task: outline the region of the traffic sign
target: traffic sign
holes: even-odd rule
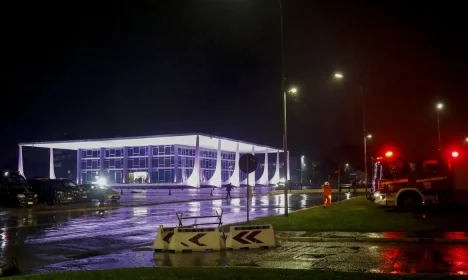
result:
[[[257,169],[258,163],[257,159],[254,155],[250,154],[246,154],[242,155],[239,161],[239,167],[242,172],[249,174],[253,172]]]

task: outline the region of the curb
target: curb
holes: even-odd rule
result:
[[[338,238],[318,237],[278,237],[278,241],[301,242],[312,242],[310,243],[317,242],[371,242],[390,243],[394,242],[399,243],[430,243],[453,244],[468,244],[468,239],[459,239],[437,238],[420,238],[416,237],[394,238],[384,238],[362,237],[342,237]]]

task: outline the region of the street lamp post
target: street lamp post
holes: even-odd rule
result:
[[[289,159],[288,161],[287,137],[287,94],[290,93],[294,94],[298,92],[296,88],[292,88],[288,90],[284,90],[283,97],[283,107],[284,105],[283,112],[283,143],[284,161],[285,183],[284,195],[285,205],[285,210],[284,214],[287,218],[288,214],[288,188],[289,182],[288,173]],[[284,89],[284,78],[283,80],[283,84],[282,85]]]
[[[437,117],[438,135],[438,144],[439,152],[443,151],[442,150],[441,138],[440,123],[440,112],[444,107],[443,103],[438,103],[436,107],[437,109]]]
[[[365,174],[365,192],[367,196],[368,188],[368,175],[367,158],[367,139],[371,139],[373,135],[369,134],[364,137],[364,156]]]
[[[301,165],[300,170],[301,174],[300,174],[301,190],[303,187],[303,169],[305,165],[304,156],[301,156]]]
[[[362,113],[362,123],[363,129],[364,149],[364,156],[365,174],[366,178],[365,179],[365,191],[367,197],[368,178],[367,163],[367,139],[369,139],[373,136],[369,135],[366,135],[366,121],[365,110],[364,93],[362,85],[359,86],[361,95]],[[343,73],[337,72],[334,74],[334,78],[338,80],[342,80],[344,77]]]
[[[296,88],[292,88],[286,91],[285,81],[286,77],[285,75],[284,62],[284,32],[283,13],[283,9],[282,0],[278,0],[279,7],[280,13],[280,32],[281,66],[281,83],[283,95],[283,141],[284,163],[285,180],[284,199],[284,216],[287,217],[288,215],[288,187],[289,183],[288,172],[289,161],[288,159],[287,134],[287,93],[295,94],[298,90]]]

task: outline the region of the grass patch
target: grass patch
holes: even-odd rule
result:
[[[34,275],[18,276],[4,279],[19,280],[48,280],[52,279],[69,280],[76,280],[80,279],[93,280],[148,280],[153,279],[176,280],[204,280],[208,279],[225,280],[230,280],[234,279],[239,280],[247,279],[264,280],[270,280],[279,279],[283,280],[308,279],[345,279],[349,280],[356,279],[386,279],[390,280],[395,279],[460,279],[446,275],[426,275],[422,274],[400,275],[393,275],[362,273],[353,273],[326,271],[303,270],[267,269],[263,268],[134,268],[130,269],[119,269],[96,271],[78,271],[40,274]]]
[[[452,212],[449,216],[441,210],[429,210],[429,212],[419,213],[415,213],[399,212],[392,208],[384,207],[368,201],[363,197],[348,200],[333,204],[330,208],[316,207],[302,211],[291,213],[288,218],[281,215],[262,218],[250,222],[249,224],[272,224],[277,231],[297,231],[318,232],[322,231],[369,232],[400,231],[412,232],[419,231],[444,231],[465,230],[467,226],[463,226],[459,219],[464,217],[456,217]],[[229,230],[228,225],[224,230]]]

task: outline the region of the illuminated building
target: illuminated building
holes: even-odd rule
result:
[[[50,148],[50,178],[55,178],[53,149],[72,150],[77,152],[76,174],[78,183],[85,183],[94,181],[98,178],[105,178],[110,185],[131,184],[146,184],[170,186],[190,186],[194,187],[207,186],[220,187],[224,184],[230,183],[235,186],[245,185],[247,180],[246,174],[240,171],[238,162],[241,154],[252,153],[258,156],[259,160],[257,171],[250,174],[249,185],[276,185],[280,180],[280,154],[282,150],[276,148],[208,135],[198,134],[188,135],[168,135],[141,137],[47,142],[19,143],[19,154],[18,169],[24,176],[23,159],[23,147]]]

